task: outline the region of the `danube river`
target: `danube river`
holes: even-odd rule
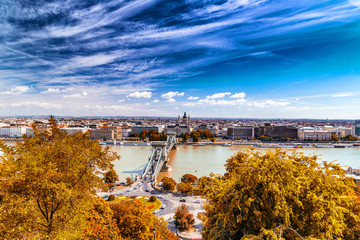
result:
[[[224,164],[229,157],[240,151],[247,149],[249,147],[238,145],[234,145],[230,147],[214,146],[202,146],[180,145],[177,150],[172,150],[169,155],[169,164],[171,167],[172,171],[160,173],[159,178],[160,179],[164,176],[168,176],[173,177],[177,182],[185,173],[190,173],[199,177],[202,176],[207,175],[212,172],[218,174],[223,174],[225,171]],[[120,178],[122,181],[129,176],[134,177],[142,172],[151,154],[151,146],[131,146],[109,145],[109,148],[120,155],[122,158],[114,163],[115,169],[118,173]],[[349,166],[355,168],[360,168],[360,148],[306,148],[297,150],[309,154],[316,153],[322,160],[331,161],[335,160],[343,166]],[[261,148],[256,149],[262,152],[268,149]]]

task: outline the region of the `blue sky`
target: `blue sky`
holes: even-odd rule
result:
[[[0,115],[23,115],[120,116],[176,116],[185,111],[195,117],[274,118],[340,118],[359,119],[360,113],[360,0],[318,0],[314,1],[284,0],[127,0],[5,0],[0,2]]]

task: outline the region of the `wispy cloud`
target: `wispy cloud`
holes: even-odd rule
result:
[[[131,104],[145,104],[144,100],[156,96],[156,100],[152,101],[159,109],[148,109],[149,113],[169,113],[166,107],[176,100],[176,104],[197,107],[201,105],[216,105],[229,106],[253,104],[249,107],[264,108],[274,106],[286,106],[287,100],[279,100],[282,96],[264,96],[263,91],[255,97],[256,84],[262,85],[265,74],[276,78],[271,71],[272,67],[264,67],[268,61],[275,62],[280,69],[279,75],[292,78],[299,72],[311,72],[318,64],[308,60],[313,56],[324,56],[325,49],[307,55],[302,49],[316,49],[312,46],[324,46],[333,40],[340,47],[343,41],[350,44],[359,30],[357,24],[360,19],[360,8],[355,0],[330,1],[326,0],[310,1],[230,0],[218,1],[212,0],[200,1],[124,0],[84,1],[76,0],[68,1],[54,0],[34,2],[31,6],[25,1],[3,1],[0,8],[0,84],[2,105],[16,102],[39,103],[47,101],[51,95],[55,95],[60,105],[65,106],[77,99],[76,107],[66,109],[77,114],[83,105],[95,106],[100,105],[109,106],[100,110],[105,113],[111,109],[136,109]],[[325,98],[357,97],[355,93],[351,95],[344,89],[338,89],[339,93],[332,93],[324,89],[314,96],[297,96],[299,100]],[[345,65],[338,66],[338,62],[332,67],[339,72],[359,71],[357,67],[352,66],[342,71]],[[83,114],[97,114],[96,108],[88,107]],[[283,96],[288,86],[279,80],[274,87],[284,86]],[[36,104],[28,105],[23,108],[36,110]],[[190,96],[185,100],[183,92],[203,97]],[[230,93],[244,88],[247,92]],[[125,100],[118,105],[112,105],[119,100]],[[308,66],[297,72],[297,67]],[[331,76],[331,69],[325,70]],[[210,95],[215,89],[218,93]],[[354,50],[354,44],[348,47]],[[206,80],[209,84],[201,84]],[[303,80],[293,79],[298,82]]]
[[[335,98],[345,97],[349,97],[355,95],[352,93],[342,93],[340,94],[335,94],[331,96]]]

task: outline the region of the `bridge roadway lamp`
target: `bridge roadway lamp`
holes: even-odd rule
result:
[[[153,231],[154,235],[154,240],[156,240],[156,229],[154,227]]]

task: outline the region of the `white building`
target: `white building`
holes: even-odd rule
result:
[[[131,134],[131,129],[129,128],[123,128],[122,131],[122,137],[125,138],[129,137]]]
[[[6,137],[10,137],[10,127],[1,127],[0,130],[0,137],[4,137],[2,138]]]
[[[71,135],[76,133],[79,132],[84,133],[90,129],[86,128],[76,127],[78,128],[62,128],[62,130],[67,132],[67,133]]]
[[[331,133],[329,130],[319,129],[310,128],[306,127],[306,128],[299,129],[298,134],[299,140],[315,140],[324,141],[331,140],[332,131]]]
[[[22,131],[21,127],[10,127],[10,137],[18,138],[22,137]]]
[[[165,129],[165,134],[174,133],[179,136],[179,135],[187,133],[191,134],[192,128],[188,125],[184,125],[177,124],[173,125],[167,125]]]

